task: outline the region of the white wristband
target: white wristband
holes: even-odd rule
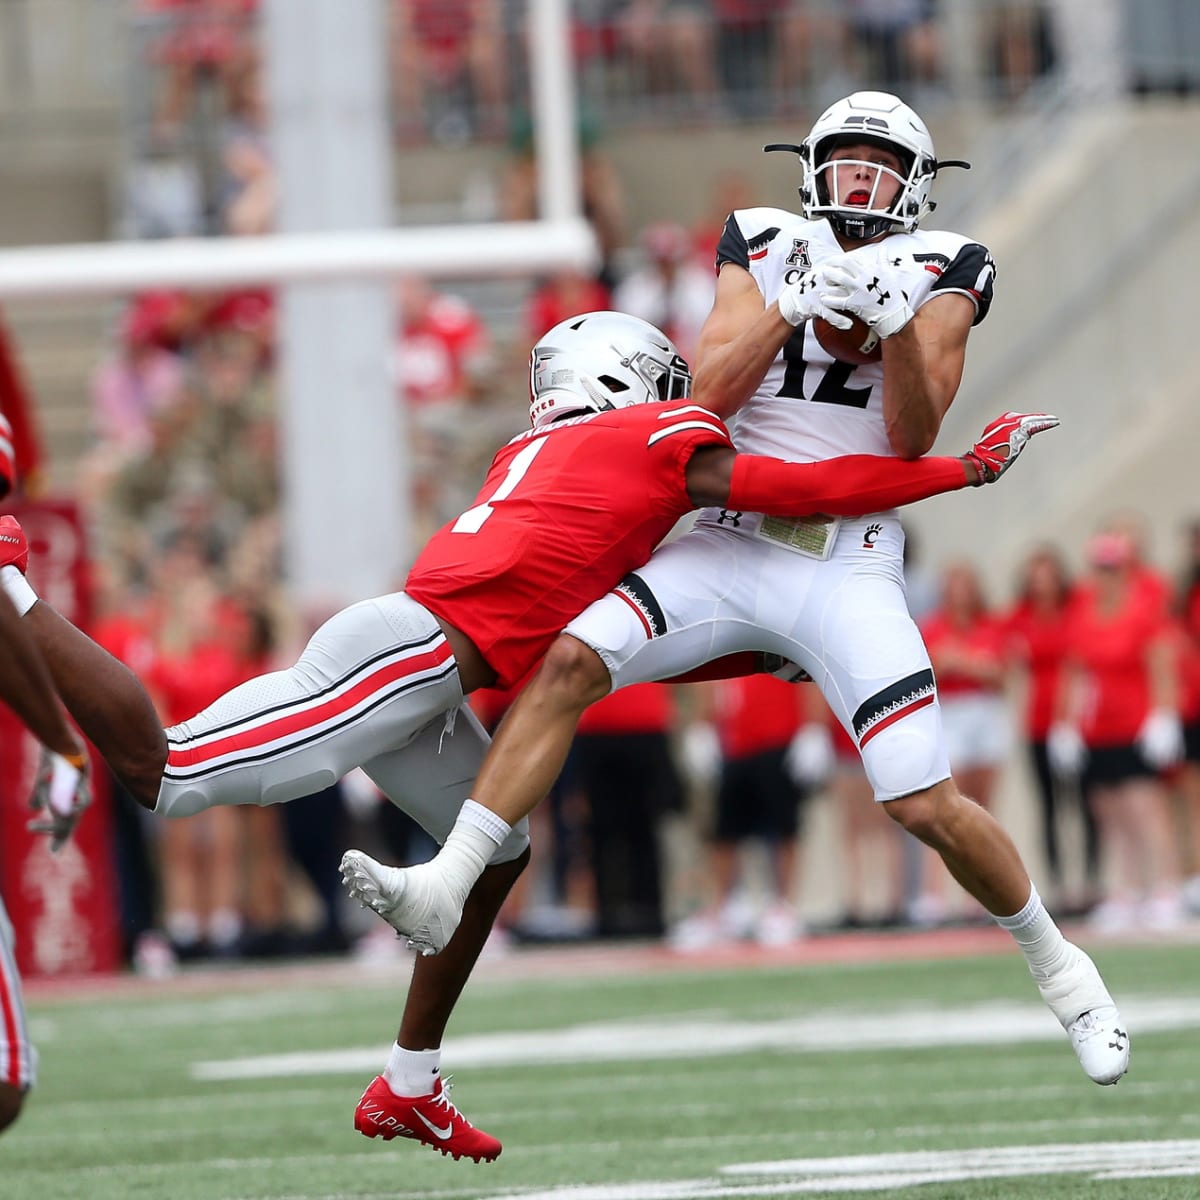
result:
[[[20,616],[24,616],[38,600],[37,594],[26,578],[16,566],[9,564],[0,569],[0,582]]]

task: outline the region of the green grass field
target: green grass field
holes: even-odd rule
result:
[[[352,965],[215,973],[60,997],[35,991],[28,1006],[41,1053],[41,1080],[19,1123],[0,1142],[0,1195],[7,1200],[210,1200],[538,1196],[542,1200],[633,1200],[824,1195],[951,1200],[1082,1198],[1112,1200],[1192,1200],[1200,1194],[1200,960],[1193,945],[1101,949],[1096,954],[1123,1003],[1133,1038],[1132,1074],[1115,1089],[1087,1082],[1014,953],[851,965],[758,962],[735,968],[630,970],[618,952],[521,952],[481,971],[460,1006],[443,1059],[463,1111],[506,1144],[497,1164],[456,1163],[414,1143],[368,1141],[351,1130],[351,1114],[360,1091],[384,1062],[408,971],[369,972]]]

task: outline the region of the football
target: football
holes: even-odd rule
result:
[[[832,357],[848,364],[859,365],[881,361],[881,341],[859,317],[851,317],[851,327],[846,330],[839,329],[823,318],[818,317],[813,320],[814,333],[820,345]]]

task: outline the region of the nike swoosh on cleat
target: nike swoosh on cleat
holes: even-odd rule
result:
[[[420,1112],[414,1109],[414,1114],[435,1136],[441,1140],[446,1140],[453,1134],[453,1122],[447,1124],[444,1129],[435,1125],[431,1122]]]

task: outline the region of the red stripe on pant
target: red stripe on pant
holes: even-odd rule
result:
[[[888,715],[873,726],[861,739],[859,744],[861,749],[876,735],[885,728],[911,713],[929,705],[934,702],[935,697],[931,694],[916,700],[912,703]]]
[[[376,692],[409,675],[419,673],[442,664],[452,657],[450,645],[443,640],[430,651],[380,668],[343,694],[315,706],[243,731],[233,733],[200,747],[171,749],[168,756],[168,767],[177,768],[199,765],[237,751],[252,749],[279,738],[303,731],[347,711]]]
[[[19,1088],[23,1085],[20,1067],[20,1031],[17,1018],[18,1009],[16,989],[18,985],[15,965],[7,954],[0,954],[0,1016],[2,1020],[7,1054],[0,1070],[0,1081]]]
[[[645,631],[647,639],[653,639],[654,634],[651,626],[645,615],[635,602],[627,595],[623,592],[617,589],[613,594],[626,603],[633,611],[637,616]]]

